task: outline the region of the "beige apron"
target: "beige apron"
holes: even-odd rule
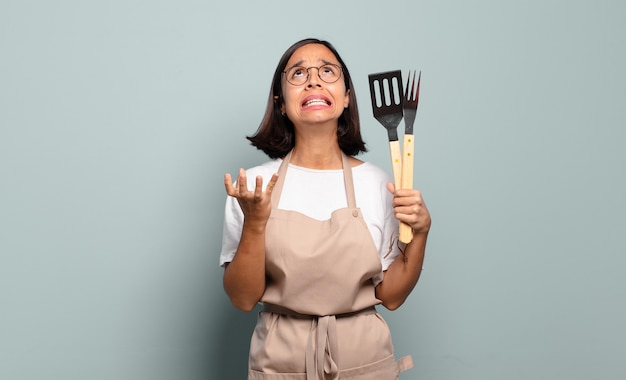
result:
[[[277,209],[291,154],[284,158],[279,170],[279,179],[272,193],[272,210],[266,228],[266,289],[262,298],[264,309],[260,314],[251,340],[248,380],[317,380],[338,379],[385,380],[397,379],[399,373],[413,366],[410,356],[395,362],[389,327],[373,307],[381,302],[376,298],[372,277],[381,272],[381,264],[377,250],[355,200],[351,166],[343,154],[343,170],[348,207],[333,211],[329,220],[319,221],[297,212]]]

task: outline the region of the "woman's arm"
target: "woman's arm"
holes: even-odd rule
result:
[[[383,281],[376,286],[376,295],[382,302],[385,307],[391,310],[395,310],[402,305],[415,286],[420,276],[424,258],[428,233],[431,225],[430,215],[419,191],[411,189],[400,189],[394,192],[393,185],[389,184],[388,188],[394,195],[393,203],[395,216],[399,221],[409,224],[413,230],[413,239],[406,246],[403,253],[396,258],[384,273]]]
[[[265,227],[271,211],[271,193],[278,178],[277,174],[273,175],[264,192],[262,188],[262,177],[258,176],[256,180],[256,186],[253,191],[247,190],[247,180],[245,171],[241,168],[237,182],[237,187],[233,186],[230,174],[225,174],[224,181],[227,194],[236,198],[243,211],[244,219],[241,238],[235,255],[232,261],[226,265],[223,278],[224,288],[233,305],[239,309],[245,311],[251,311],[260,299],[265,289]]]

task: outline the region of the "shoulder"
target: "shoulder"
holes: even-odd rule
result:
[[[255,182],[257,176],[261,176],[263,178],[264,186],[269,180],[273,174],[277,173],[279,168],[282,161],[281,159],[276,159],[274,160],[268,161],[256,166],[246,169],[247,183],[248,181],[249,186],[253,186]]]
[[[355,180],[371,182],[381,182],[385,184],[391,180],[390,174],[378,166],[370,162],[359,161],[360,163],[353,167],[353,171]]]
[[[256,166],[245,169],[247,179],[248,187],[254,188],[256,179],[256,177],[261,176],[263,179],[264,186],[269,181],[274,173],[277,173],[278,170],[282,161],[280,158],[275,160],[268,161]],[[234,184],[238,177],[238,171],[233,173],[232,174],[232,178]]]
[[[393,181],[390,175],[381,168],[374,164],[367,162],[363,162],[362,164],[353,168],[353,174],[355,191],[357,197],[361,197],[360,207],[364,207],[365,203],[378,204],[388,204],[391,194],[387,189],[387,184]]]
[[[280,166],[282,159],[274,159],[276,160],[271,160],[263,163],[257,166],[246,169],[246,172],[249,174],[267,176],[265,175],[270,175],[270,176],[276,172]]]

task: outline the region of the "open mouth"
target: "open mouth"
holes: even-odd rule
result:
[[[305,100],[302,104],[302,108],[312,107],[321,106],[330,106],[331,104],[330,100],[320,97],[313,97],[315,98],[311,98],[305,99]]]

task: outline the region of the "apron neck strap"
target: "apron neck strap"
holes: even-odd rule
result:
[[[352,174],[352,169],[349,161],[347,155],[342,152],[343,169],[345,189],[349,208],[356,208],[356,204],[354,188],[354,184]]]

